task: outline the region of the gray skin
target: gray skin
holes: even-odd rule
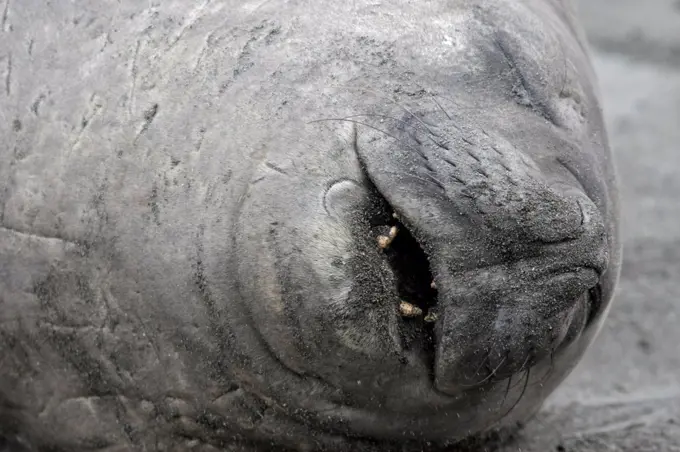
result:
[[[61,1],[7,0],[0,7],[0,288],[0,443],[10,451],[252,450],[424,450],[513,429],[531,417],[577,363],[604,320],[621,265],[616,180],[593,73],[581,30],[567,0],[433,0],[420,2],[352,0]],[[376,240],[394,225],[400,230],[391,245],[381,250]],[[406,319],[399,311],[401,300],[420,307],[424,314]]]

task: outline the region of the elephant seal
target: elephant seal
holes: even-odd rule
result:
[[[569,2],[561,0],[492,0],[429,1],[225,0],[144,2],[80,0],[47,4],[4,2],[0,50],[4,72],[0,108],[0,207],[0,436],[8,450],[103,451],[144,450],[424,450],[510,430],[530,418],[578,361],[600,327],[611,300],[620,265],[616,179],[585,41]]]

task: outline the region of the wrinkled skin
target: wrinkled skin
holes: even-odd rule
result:
[[[355,1],[270,0],[43,2],[7,2],[0,32],[0,71],[5,71],[0,99],[0,436],[8,451],[245,450],[276,446],[300,450],[382,450],[436,448],[493,431],[509,431],[529,418],[575,365],[603,323],[620,266],[616,182],[593,75],[581,33],[567,0]],[[399,232],[384,250],[376,241],[394,225]],[[413,317],[401,316],[402,300],[423,312]]]

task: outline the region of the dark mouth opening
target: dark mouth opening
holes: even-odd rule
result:
[[[391,269],[394,276],[398,298],[395,302],[395,309],[399,309],[402,302],[419,310],[417,314],[406,315],[402,312],[403,323],[402,334],[405,349],[419,348],[424,351],[430,368],[434,373],[435,347],[435,325],[437,321],[437,291],[427,255],[410,230],[392,213],[392,208],[387,203],[382,196],[378,195],[382,202],[380,209],[381,214],[374,218],[373,225],[373,230],[377,240],[381,237],[389,239],[389,244],[385,246],[378,245],[379,250]],[[396,227],[396,235],[390,237],[389,231]]]
[[[397,289],[400,299],[419,307],[425,316],[435,312],[437,289],[431,286],[434,280],[430,268],[428,257],[411,233],[403,224],[396,220],[392,224],[397,227],[398,233],[389,246],[384,249],[384,253],[392,269],[397,280]]]
[[[422,315],[411,318],[404,318],[405,324],[405,346],[407,347],[419,336],[428,364],[428,368],[434,372],[436,339],[435,338],[435,323],[437,319],[437,292],[427,255],[408,229],[396,219],[394,224],[399,231],[389,247],[383,251],[393,271],[397,284],[397,290],[400,300],[416,306],[422,310]]]

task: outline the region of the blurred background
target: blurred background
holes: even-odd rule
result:
[[[624,394],[650,393],[673,386],[680,397],[680,0],[580,0],[580,13],[590,39],[595,69],[598,74],[611,143],[619,171],[623,212],[624,261],[618,293],[608,319],[598,341],[568,383],[572,387],[578,387],[579,396],[587,399]]]
[[[624,261],[617,296],[601,334],[584,359],[565,383],[548,401],[546,409],[528,429],[523,443],[512,447],[508,451],[567,451],[571,452],[610,451],[680,452],[680,0],[578,0],[581,16],[590,40],[594,65],[598,75],[611,142],[619,172],[623,212]]]

